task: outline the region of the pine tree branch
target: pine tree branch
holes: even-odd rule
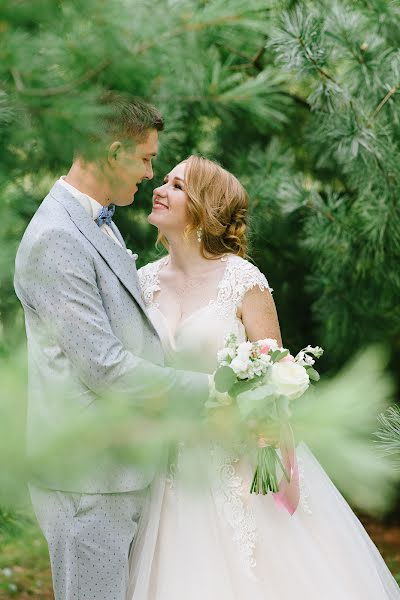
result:
[[[336,222],[337,219],[334,216],[331,211],[327,210],[329,209],[322,208],[316,204],[316,203],[311,200],[305,203],[305,207],[315,210],[321,214],[332,222]]]
[[[160,41],[173,38],[190,31],[201,31],[210,27],[223,24],[227,22],[234,22],[238,21],[242,18],[241,15],[231,15],[222,17],[198,23],[187,23],[181,27],[175,29],[171,31],[165,32],[162,34],[158,35],[157,39],[143,43],[135,49],[135,54],[140,54],[159,45]]]
[[[345,44],[347,48],[355,60],[360,64],[365,64],[365,61],[362,55],[358,54],[355,52],[354,47],[350,39],[349,38],[348,31],[346,30],[342,30],[342,34],[344,38]]]
[[[263,72],[263,67],[261,63],[261,59],[266,49],[264,44],[256,53],[253,57],[249,57],[245,55],[238,52],[237,53],[241,56],[247,59],[248,62],[237,65],[232,66],[227,68],[227,70],[242,70],[255,68],[259,72]]]
[[[253,63],[251,62],[246,62],[248,63],[244,63],[237,65],[233,65],[229,67],[226,68],[227,71],[240,71],[250,69],[254,67]]]
[[[259,71],[263,71],[263,67],[260,61],[266,49],[266,45],[264,44],[257,52],[251,61],[253,66]]]
[[[313,65],[321,76],[331,81],[337,85],[337,83],[334,78],[327,73],[323,68],[319,66],[316,60],[314,59],[309,50],[301,35],[300,35],[296,37],[299,41],[305,53],[306,57]]]
[[[281,94],[290,98],[297,104],[302,107],[308,109],[306,110],[311,111],[311,107],[309,103],[308,103],[306,99],[294,93],[287,92],[282,90]]]
[[[42,89],[34,88],[26,88],[23,82],[19,71],[14,68],[10,69],[12,74],[17,92],[25,96],[44,97],[56,96],[68,93],[83,83],[93,78],[108,67],[112,63],[108,59],[102,62],[97,66],[90,69],[80,77],[66,84],[60,86]]]
[[[375,118],[389,100],[399,89],[400,88],[400,84],[396,84],[398,85],[393,86],[381,101],[375,109],[371,115],[368,124],[370,125],[372,120]]]
[[[222,94],[218,94],[214,95],[210,94],[211,95],[183,95],[163,96],[159,98],[164,100],[167,98],[171,100],[175,99],[182,102],[208,102],[212,101],[215,102],[219,102],[223,96]]]
[[[225,44],[225,43],[221,45],[217,43],[216,45],[232,54],[234,54],[246,60],[250,63],[252,59],[249,55],[243,52],[238,49],[234,48],[229,45]]]

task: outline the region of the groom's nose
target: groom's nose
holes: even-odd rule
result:
[[[145,173],[144,178],[150,180],[152,179],[154,175],[153,170],[152,164],[150,163],[149,163],[146,168],[146,172]]]

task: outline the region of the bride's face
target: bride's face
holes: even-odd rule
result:
[[[189,223],[189,219],[187,211],[188,197],[185,191],[185,173],[186,163],[182,162],[175,167],[164,179],[164,183],[153,191],[153,206],[152,211],[148,218],[149,223],[156,226],[167,238],[169,235],[183,233],[186,227]]]

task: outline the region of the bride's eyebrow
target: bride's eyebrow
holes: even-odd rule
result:
[[[168,182],[170,175],[168,174],[164,177],[163,181],[164,183]],[[185,183],[183,179],[177,176],[174,176],[173,179],[181,181],[184,184]]]

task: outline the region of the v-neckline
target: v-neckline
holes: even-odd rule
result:
[[[215,298],[210,300],[209,303],[195,310],[186,317],[180,319],[173,333],[167,317],[160,308],[158,303],[154,301],[154,293],[161,290],[159,275],[162,268],[166,263],[168,256],[160,260],[160,263],[155,273],[154,288],[150,307],[155,308],[161,316],[166,326],[169,335],[171,346],[175,351],[176,347],[176,343],[177,335],[184,325],[196,315],[217,303],[221,285],[225,279],[232,254],[228,254],[220,258],[221,262],[225,257],[226,264],[221,277],[217,285],[217,293]]]
[[[174,332],[172,331],[168,320],[166,316],[159,307],[154,304],[151,306],[152,310],[156,310],[161,317],[165,325],[168,335],[169,342],[171,347],[173,351],[176,351],[176,342],[180,331],[188,321],[189,321],[195,316],[199,314],[212,306],[217,301],[213,300],[209,304],[199,308],[194,311],[189,315],[180,321]]]

